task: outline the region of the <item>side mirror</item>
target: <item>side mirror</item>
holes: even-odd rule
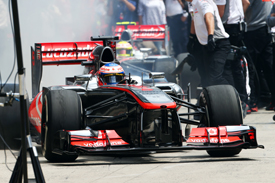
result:
[[[153,79],[156,79],[165,78],[165,73],[163,72],[151,72],[150,74],[149,72],[149,77]]]
[[[148,56],[149,55],[151,54],[153,49],[151,48],[141,48],[138,50],[142,53],[143,59],[146,59]]]
[[[149,77],[152,78],[153,82],[153,86],[155,86],[154,78],[155,79],[165,78],[165,73],[163,72],[151,72],[150,74],[149,72]]]
[[[91,74],[86,74],[88,75],[80,75],[74,76],[74,80],[77,81],[89,81],[92,76]]]
[[[140,48],[140,52],[150,54],[152,52],[152,48]]]

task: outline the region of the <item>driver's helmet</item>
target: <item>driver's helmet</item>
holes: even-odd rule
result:
[[[122,57],[128,57],[133,56],[133,48],[131,44],[129,42],[125,41],[122,41],[118,42],[116,46],[117,56],[121,58]]]
[[[117,84],[124,79],[125,73],[122,67],[119,65],[115,63],[107,63],[99,69],[98,74],[98,85],[104,85]]]

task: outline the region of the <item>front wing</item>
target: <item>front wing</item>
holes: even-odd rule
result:
[[[132,153],[136,154],[150,152],[172,152],[184,150],[231,150],[239,148],[246,149],[264,148],[264,145],[257,145],[256,134],[256,129],[251,126],[227,126],[215,127],[197,128],[193,128],[188,139],[183,141],[183,146],[159,146],[143,147],[142,140],[139,147],[133,147],[122,139],[114,130],[104,130],[94,131],[90,129],[73,131],[60,131],[55,135],[54,153],[62,155],[89,154],[117,154]]]

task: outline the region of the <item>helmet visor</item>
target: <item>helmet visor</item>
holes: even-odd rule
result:
[[[104,83],[109,84],[116,84],[120,82],[120,81],[124,79],[124,74],[122,73],[116,73],[112,74],[106,74],[102,76],[102,79]]]
[[[117,49],[118,55],[119,56],[124,57],[128,57],[133,56],[132,51],[132,49],[119,49],[118,51]]]

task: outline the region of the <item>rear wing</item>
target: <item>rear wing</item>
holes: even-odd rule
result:
[[[88,42],[59,42],[53,43],[35,43],[34,47],[35,48],[31,47],[31,56],[32,86],[32,97],[34,98],[39,91],[42,74],[42,67],[45,65],[80,65],[82,61],[87,61],[89,55],[97,45],[103,45],[103,41],[90,41]]]
[[[140,39],[144,41],[164,41],[165,43],[165,47],[168,55],[170,55],[170,46],[169,27],[166,25],[116,25],[116,26],[114,30],[114,35],[119,37],[120,39],[123,32],[130,30],[131,33],[130,38],[131,36],[131,40],[136,40]]]

